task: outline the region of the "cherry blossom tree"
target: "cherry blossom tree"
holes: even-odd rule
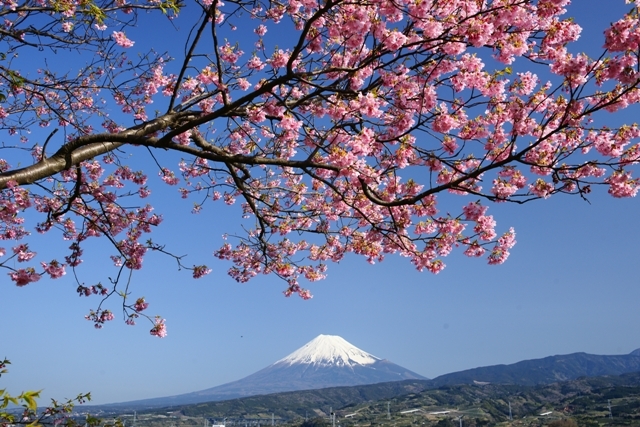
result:
[[[99,327],[116,316],[102,304],[110,295],[122,295],[123,318],[131,325],[142,315],[153,322],[152,335],[166,336],[164,319],[143,314],[149,302],[133,295],[130,272],[140,269],[148,252],[160,250],[198,278],[211,272],[207,265],[191,265],[170,252],[171,242],[155,243],[147,237],[163,217],[143,201],[153,189],[196,201],[193,211],[206,213],[209,203],[240,204],[246,232],[223,239],[212,249],[215,257],[232,263],[228,274],[241,283],[259,274],[273,274],[285,280],[285,295],[311,296],[301,283],[323,279],[329,261],[337,262],[352,253],[374,263],[393,253],[405,257],[418,269],[437,273],[445,267],[443,258],[456,248],[469,257],[486,257],[489,264],[503,264],[515,242],[514,229],[499,230],[487,207],[498,202],[524,203],[562,194],[586,197],[595,185],[605,186],[613,197],[635,197],[639,183],[633,176],[640,154],[638,125],[607,126],[612,114],[640,103],[640,36],[638,4],[628,0],[630,11],[604,32],[600,57],[590,57],[571,48],[582,28],[565,14],[569,0],[209,0],[130,2],[126,0],[3,0],[0,69],[0,126],[3,131],[0,165],[0,237],[7,242],[0,262],[16,285],[25,286],[45,276],[57,279],[72,269],[79,295],[100,295],[100,304],[86,317]],[[184,49],[157,54],[163,46],[145,52],[131,33],[155,19],[171,19],[184,29]],[[119,271],[108,285],[85,286],[79,275],[95,283],[101,279],[81,270],[87,240],[99,237],[113,247],[109,261]],[[69,252],[55,260],[39,260],[28,236],[34,231],[69,240]],[[83,60],[55,66],[33,63],[47,52],[81,52]],[[458,202],[458,212],[444,213],[437,206],[444,196]],[[150,168],[138,171],[130,161],[132,155],[147,157]],[[155,153],[172,152],[176,161],[164,164]],[[289,45],[275,44],[274,32],[285,34]]]

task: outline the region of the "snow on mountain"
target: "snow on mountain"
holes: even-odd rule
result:
[[[382,360],[354,346],[339,336],[325,335],[320,335],[284,358],[274,363],[274,365],[283,365],[308,364],[326,367],[330,366],[345,367],[351,367],[354,365],[370,365]]]
[[[196,393],[200,399],[219,400],[235,397],[289,391],[314,389],[341,386],[360,385],[409,379],[423,379],[425,378],[407,369],[372,355],[354,346],[339,336],[320,335],[292,353],[269,366],[242,379]]]
[[[354,346],[339,336],[320,335],[291,354],[269,366],[242,379],[197,392],[174,396],[150,399],[130,403],[149,406],[164,406],[224,400],[233,398],[290,391],[317,389],[331,387],[361,385],[412,379],[426,379],[407,369],[372,355]]]
[[[361,385],[404,380],[420,380],[426,378],[384,359],[378,358],[354,346],[339,336],[320,335],[302,347],[271,365],[242,379],[204,390],[180,395],[113,404],[108,406],[132,408],[170,406],[231,399],[248,396],[332,387]],[[430,387],[440,387],[445,385],[484,383],[530,385],[551,383],[563,379],[585,376],[615,375],[640,371],[640,347],[627,355],[604,356],[578,353],[527,360],[508,365],[487,366],[446,374],[429,381]]]

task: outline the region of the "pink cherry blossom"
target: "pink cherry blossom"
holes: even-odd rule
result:
[[[148,308],[149,305],[150,304],[145,301],[144,297],[142,297],[137,299],[133,307],[136,312],[140,312]]]
[[[150,330],[150,334],[157,337],[162,338],[166,337],[167,333],[166,328],[165,321],[166,320],[159,317],[156,317],[154,321],[154,327]]]
[[[57,260],[52,260],[49,264],[42,262],[40,262],[45,272],[50,275],[51,278],[54,279],[60,278],[66,274],[65,268],[65,264],[60,264]]]
[[[194,266],[193,269],[193,278],[200,278],[211,273],[212,270],[208,268],[204,265],[199,265],[201,266]]]
[[[21,287],[34,282],[40,280],[41,276],[35,272],[35,270],[31,268],[25,269],[20,269],[16,271],[9,273],[11,280],[14,281],[17,286]]]
[[[112,37],[116,43],[120,46],[124,48],[129,48],[133,47],[134,43],[133,41],[129,40],[126,36],[124,32],[118,31],[114,31],[112,35]]]
[[[242,283],[264,274],[280,279],[286,296],[312,297],[306,284],[325,278],[328,264],[355,255],[372,264],[400,255],[414,268],[436,274],[446,268],[445,257],[458,251],[496,265],[506,261],[515,243],[515,233],[491,207],[494,202],[528,205],[546,198],[572,195],[586,198],[600,187],[615,198],[634,197],[639,190],[640,128],[624,114],[640,105],[640,75],[637,54],[640,44],[637,2],[602,33],[601,51],[582,52],[577,42],[583,29],[569,14],[569,0],[475,1],[390,1],[321,3],[311,0],[257,3],[238,9],[237,3],[202,1],[209,20],[178,13],[182,5],[152,0],[143,5],[121,0],[94,4],[104,15],[74,0],[65,1],[52,8],[37,0],[26,15],[17,2],[6,0],[3,18],[4,51],[17,55],[23,49],[40,69],[9,61],[6,65],[0,125],[6,132],[0,164],[0,238],[11,251],[0,250],[0,265],[18,286],[67,274],[79,295],[98,302],[87,318],[99,329],[114,318],[112,298],[121,298],[124,323],[151,320],[153,336],[166,336],[165,319],[145,315],[149,303],[143,298],[130,300],[150,254],[163,256],[198,279],[212,272],[208,266],[187,261],[170,241],[157,241],[164,217],[148,204],[175,196],[175,208],[217,220],[220,208],[238,215],[239,224],[225,224],[230,233],[221,239],[191,232],[209,244],[214,257],[227,264],[228,275]],[[171,44],[158,37],[136,44],[126,36],[168,16],[177,21]],[[39,259],[41,237],[66,241],[57,260]],[[42,53],[53,51],[79,60],[51,69]],[[107,271],[87,269],[82,260],[102,260]],[[94,251],[98,239],[110,245],[106,254]]]

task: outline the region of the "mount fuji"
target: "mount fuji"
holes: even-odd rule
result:
[[[361,385],[410,379],[427,379],[420,375],[386,360],[372,355],[354,346],[339,336],[320,335],[284,358],[257,372],[239,380],[201,391],[169,397],[149,399],[126,403],[126,405],[149,406],[167,406],[233,399],[241,397],[290,391],[316,389],[329,387]]]

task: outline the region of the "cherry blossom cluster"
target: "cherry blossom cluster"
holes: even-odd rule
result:
[[[115,318],[113,314],[109,309],[101,310],[100,309],[96,311],[91,310],[89,314],[85,316],[86,319],[94,323],[94,327],[97,329],[101,329],[105,322],[111,321]]]
[[[101,295],[103,296],[109,294],[109,288],[104,287],[101,283],[96,285],[88,286],[79,285],[76,291],[81,296]]]
[[[190,211],[206,216],[208,203],[219,202],[241,209],[238,228],[212,248],[214,257],[232,263],[229,274],[240,283],[262,274],[276,275],[286,283],[284,294],[311,298],[303,283],[324,279],[328,264],[355,254],[374,264],[393,254],[407,258],[416,269],[437,273],[446,267],[444,258],[456,250],[494,265],[505,262],[516,241],[514,229],[500,228],[488,209],[492,203],[524,202],[564,194],[586,196],[597,186],[604,186],[613,197],[634,197],[639,190],[640,130],[636,124],[608,125],[608,116],[640,104],[640,21],[637,4],[603,33],[603,55],[593,58],[572,48],[583,28],[565,13],[570,0],[324,1],[198,1],[200,15],[180,25],[193,27],[185,39],[188,49],[163,55],[141,51],[129,23],[151,24],[160,17],[136,15],[137,10],[159,9],[174,18],[180,5],[170,2],[118,2],[114,5],[69,1],[56,8],[41,46],[72,50],[81,46],[89,59],[72,72],[46,69],[29,72],[0,64],[0,126],[15,142],[0,161],[0,239],[11,241],[12,253],[0,259],[14,283],[23,286],[47,276],[56,279],[72,268],[77,278],[88,239],[101,237],[111,245],[110,263],[118,273],[110,289],[78,283],[79,295],[99,295],[103,302],[86,317],[99,328],[114,315],[101,304],[112,295],[123,295],[123,319],[131,325],[142,315],[152,322],[151,336],[166,336],[165,319],[141,314],[149,305],[145,298],[131,299],[129,273],[142,268],[150,251],[173,257],[197,279],[212,272],[205,264],[188,267],[164,245],[147,238],[164,220],[147,201],[152,191],[176,192],[180,198],[195,200]],[[47,0],[7,3],[6,36],[0,36],[8,53],[34,42],[35,33],[18,18],[27,7],[47,7]],[[30,232],[57,233],[70,244],[64,260],[40,261],[28,245]],[[154,167],[144,171],[135,165],[136,156],[150,154]],[[271,35],[286,26],[290,45],[275,44]],[[46,128],[44,142],[30,142],[30,129]],[[460,200],[458,212],[439,208],[446,199]],[[26,222],[26,211],[39,213],[37,225]],[[17,270],[7,260],[25,264]]]
[[[153,336],[158,336],[156,337],[162,338],[166,337],[167,333],[165,322],[165,319],[163,319],[158,316],[154,319],[154,327],[150,330],[150,334]]]

